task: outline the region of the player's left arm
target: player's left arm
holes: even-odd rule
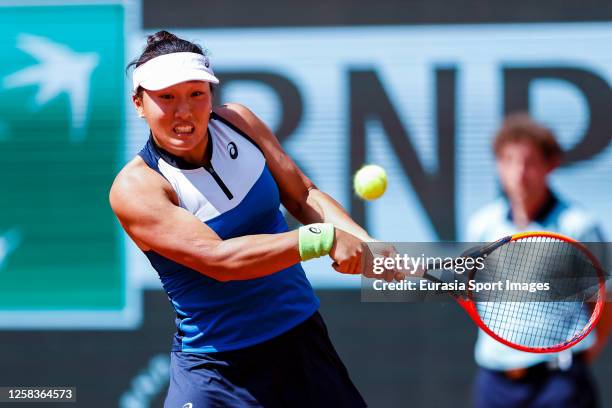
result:
[[[364,241],[369,241],[373,240],[365,230],[354,221],[343,207],[329,195],[317,189],[313,182],[304,174],[284,150],[276,137],[268,127],[252,112],[242,105],[231,103],[215,109],[215,112],[232,123],[255,140],[264,153],[268,167],[278,185],[282,202],[286,209],[299,221],[303,224],[322,222],[329,222]]]

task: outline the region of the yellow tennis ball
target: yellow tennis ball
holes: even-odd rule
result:
[[[353,182],[354,190],[359,197],[366,200],[375,200],[383,195],[387,186],[387,176],[385,171],[381,166],[370,164],[371,165],[366,165],[356,172]]]

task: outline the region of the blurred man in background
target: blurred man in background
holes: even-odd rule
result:
[[[550,130],[534,121],[526,114],[519,113],[508,116],[495,136],[493,145],[499,178],[504,193],[502,197],[478,211],[468,223],[467,240],[471,242],[487,242],[522,231],[546,231],[557,232],[583,242],[597,242],[603,240],[601,231],[596,221],[580,207],[569,203],[552,191],[548,183],[548,175],[561,164],[562,150]],[[476,407],[597,407],[597,394],[587,361],[588,350],[598,342],[595,332],[570,349],[559,353],[543,354],[528,353],[509,348],[480,331],[475,349],[476,362],[480,367],[475,381],[474,402]]]

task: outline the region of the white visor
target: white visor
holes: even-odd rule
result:
[[[214,74],[208,57],[197,53],[184,52],[166,54],[156,57],[137,67],[133,73],[133,92],[140,86],[148,90],[160,90],[182,82],[197,80],[218,84],[219,80]]]

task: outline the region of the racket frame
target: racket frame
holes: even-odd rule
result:
[[[495,333],[482,321],[473,298],[472,291],[468,289],[461,295],[457,293],[450,293],[458,304],[462,307],[473,321],[487,334],[499,342],[512,348],[522,351],[534,353],[550,353],[563,351],[573,346],[582,340],[593,330],[601,316],[605,303],[605,281],[602,268],[597,259],[584,245],[573,239],[557,233],[541,231],[525,232],[504,237],[467,254],[461,256],[475,258],[475,257],[487,255],[503,245],[527,238],[551,238],[570,243],[587,256],[597,271],[598,279],[598,294],[589,321],[581,331],[570,340],[554,346],[544,347],[530,347],[508,341]],[[423,278],[436,282],[441,282],[437,278],[427,273],[427,269],[422,273]],[[473,278],[475,271],[471,269],[468,280]]]

